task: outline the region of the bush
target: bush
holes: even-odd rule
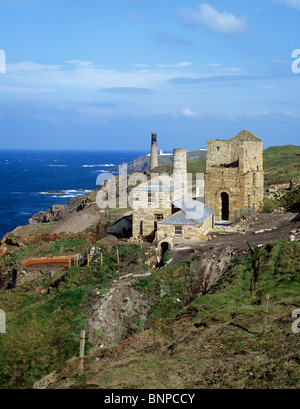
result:
[[[286,210],[300,210],[300,185],[294,189],[285,193],[285,194],[282,198],[282,203]]]
[[[262,210],[261,213],[271,213],[273,212],[280,207],[281,204],[278,200],[269,198],[265,196],[264,199],[264,205]]]

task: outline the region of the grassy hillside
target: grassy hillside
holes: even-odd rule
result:
[[[199,298],[193,294],[193,284],[191,280],[191,262],[187,261],[153,272],[149,277],[135,281],[135,287],[153,302],[145,327],[147,333],[152,335],[153,317],[156,317],[156,350],[154,355],[152,347],[136,351],[130,348],[117,358],[95,362],[94,357],[86,364],[84,377],[72,377],[73,387],[85,388],[91,385],[103,388],[249,388],[293,388],[299,386],[300,373],[299,337],[291,331],[293,309],[300,308],[300,259],[300,243],[280,241],[257,248],[254,254],[241,259],[236,258],[223,277],[207,294]],[[114,248],[110,250],[103,246],[105,255],[103,268],[96,261],[92,268],[80,267],[61,272],[58,276],[32,283],[25,291],[16,289],[0,293],[0,307],[7,312],[7,334],[0,337],[0,388],[26,388],[51,371],[64,367],[66,359],[78,354],[79,341],[76,337],[85,324],[82,312],[94,290],[98,291],[119,275]],[[120,260],[134,260],[140,252],[139,246],[131,245],[120,248]],[[262,333],[265,295],[270,294],[268,327],[266,334]],[[143,326],[136,330],[143,335]],[[50,289],[45,293],[41,290],[46,288]]]
[[[78,377],[74,376],[74,369],[63,369],[57,380],[59,386],[68,388],[137,389],[147,388],[160,389],[243,388],[299,388],[300,371],[299,336],[292,331],[292,324],[295,319],[291,317],[292,312],[300,306],[299,289],[300,291],[299,262],[300,243],[280,241],[257,248],[254,254],[241,259],[236,259],[227,269],[222,279],[204,296],[188,301],[191,283],[189,262],[183,262],[154,273],[150,277],[136,282],[143,295],[154,299],[154,304],[150,312],[146,332],[141,329],[140,337],[132,337],[133,344],[126,340],[113,351],[94,351],[86,361],[84,376]],[[265,295],[269,295],[268,319],[265,334],[263,330]],[[251,291],[251,279],[256,281]],[[154,317],[155,319],[155,339],[154,336]]]
[[[300,178],[300,146],[290,145],[286,145],[284,146],[278,146],[270,147],[264,150],[264,161],[265,181],[265,185],[284,183],[289,182],[291,179]]]
[[[8,291],[0,291],[0,308],[6,312],[7,325],[6,334],[0,334],[0,388],[26,388],[31,387],[33,383],[48,373],[61,367],[66,360],[78,353],[78,341],[77,336],[84,327],[85,321],[82,315],[85,297],[103,286],[117,276],[116,248],[107,249],[106,245],[99,244],[103,249],[103,266],[100,266],[100,261],[91,262],[90,268],[83,266],[64,269],[52,278],[47,274],[41,279],[30,281],[21,287]],[[75,239],[71,244],[69,239],[61,239],[51,244],[51,254],[61,254],[58,245],[67,252],[71,245],[78,251],[86,251],[86,243]],[[39,245],[29,246],[26,252],[22,248],[16,253],[14,258],[20,263],[30,250],[36,255],[44,254],[45,242]],[[131,245],[127,246],[119,246],[120,260],[133,259],[140,250],[139,246]],[[10,256],[7,261],[12,261]]]

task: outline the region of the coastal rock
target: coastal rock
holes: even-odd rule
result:
[[[1,258],[5,257],[8,253],[9,251],[6,245],[5,244],[1,246],[0,249],[0,258]]]
[[[41,211],[36,214],[30,219],[29,220],[29,224],[44,223],[46,223],[58,221],[62,220],[66,215],[65,205],[53,205],[49,210],[45,211]]]

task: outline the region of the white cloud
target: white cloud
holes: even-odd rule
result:
[[[221,67],[222,65],[223,64],[215,63],[210,63],[206,64],[203,65],[207,66],[216,68],[217,67]]]
[[[193,111],[188,107],[184,107],[186,108],[182,108],[180,112],[180,115],[184,117],[190,118],[194,118],[199,117],[199,114]]]
[[[241,68],[237,67],[227,67],[229,68],[224,68],[224,70],[225,70],[233,72],[237,72],[241,71]]]
[[[69,60],[65,62],[73,65],[77,67],[82,67],[84,68],[88,67],[93,68],[94,66],[94,64],[93,63],[89,61],[79,60]]]
[[[67,60],[64,65],[48,65],[27,61],[7,65],[7,74],[1,78],[3,82],[0,86],[9,88],[11,87],[28,90],[33,89],[64,91],[71,89],[73,94],[75,90],[90,91],[99,92],[97,91],[104,88],[125,89],[150,89],[160,88],[163,84],[167,85],[169,80],[178,76],[179,72],[182,68],[188,67],[193,63],[185,61],[165,65],[161,64],[153,65],[151,68],[143,70],[140,64],[135,69],[122,71],[111,69],[105,69],[89,61],[73,60]]]
[[[200,25],[210,31],[215,32],[222,34],[228,35],[239,34],[245,32],[247,28],[247,21],[246,17],[241,17],[239,18],[230,13],[226,12],[219,12],[209,4],[203,3],[198,6],[199,11],[195,11],[190,8],[184,8],[179,12],[179,16],[183,24],[191,26]]]
[[[144,68],[149,67],[149,65],[147,64],[135,64],[135,67]]]
[[[300,10],[300,0],[273,0],[274,3],[274,1],[286,4],[291,7],[296,9]]]
[[[13,63],[7,64],[7,73],[11,72],[32,71],[53,71],[57,70],[62,66],[58,65],[53,65],[39,64],[29,61],[23,61],[25,62]]]
[[[183,67],[187,67],[193,64],[190,62],[178,62],[180,63],[170,64],[157,64],[158,67],[168,68],[169,67],[178,68]]]

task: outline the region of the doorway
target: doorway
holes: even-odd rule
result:
[[[229,220],[229,196],[226,192],[222,192],[221,194],[222,210],[222,220]]]

